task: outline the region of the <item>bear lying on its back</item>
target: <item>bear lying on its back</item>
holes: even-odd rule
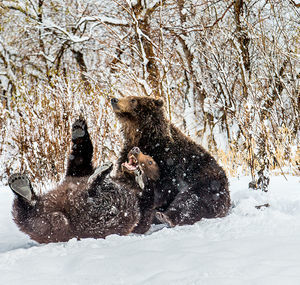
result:
[[[145,153],[151,156],[158,164],[160,171],[160,179],[156,182],[155,197],[155,206],[159,210],[156,215],[158,219],[172,226],[188,224],[192,224],[198,221],[202,218],[210,218],[223,217],[228,213],[230,206],[230,197],[228,187],[228,181],[224,170],[219,166],[214,158],[205,150],[186,136],[168,121],[164,114],[163,105],[162,101],[147,97],[137,97],[132,96],[119,99],[113,98],[111,101],[115,114],[121,123],[124,137],[124,144],[119,161],[119,167],[126,159],[127,153],[133,146],[137,146]]]
[[[72,238],[103,238],[111,234],[127,235],[133,231],[142,233],[148,230],[152,222],[154,197],[151,184],[160,177],[158,166],[152,158],[141,153],[137,147],[128,152],[128,162],[123,164],[124,171],[117,177],[113,178],[109,176],[111,164],[104,165],[91,176],[94,170],[91,162],[93,149],[85,122],[78,119],[73,125],[72,134],[73,148],[69,157],[67,173],[64,181],[55,189],[43,195],[36,196],[26,175],[18,174],[12,175],[9,179],[9,185],[16,195],[13,207],[13,213],[14,219],[20,230],[27,234],[34,240],[40,243],[58,242],[67,241]],[[140,201],[148,200],[147,204]]]

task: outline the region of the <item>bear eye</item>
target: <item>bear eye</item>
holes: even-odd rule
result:
[[[152,165],[153,162],[152,161],[148,161],[148,164],[151,165]]]
[[[135,103],[136,101],[136,99],[131,99],[131,103]]]

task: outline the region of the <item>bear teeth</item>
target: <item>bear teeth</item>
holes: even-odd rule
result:
[[[123,164],[128,170],[133,171],[137,169],[137,166],[135,165],[130,164],[127,162],[126,162]]]
[[[134,157],[136,156],[131,155],[129,158],[128,162],[126,162],[123,164],[128,170],[133,171],[137,169],[138,167],[138,162],[136,158]]]

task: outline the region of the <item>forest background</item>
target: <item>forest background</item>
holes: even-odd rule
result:
[[[251,173],[250,187],[267,191],[270,172],[299,175],[300,155],[299,142],[300,82],[300,3],[293,0],[223,0],[134,0],[50,0],[16,0],[0,1],[0,175],[3,180],[14,171],[26,171],[36,183],[47,180],[59,182],[64,173],[67,154],[70,149],[70,131],[72,123],[81,114],[87,119],[94,146],[94,165],[100,165],[103,161],[116,159],[122,142],[120,129],[110,107],[109,98],[132,95],[157,97],[164,100],[168,118],[186,134],[205,146],[217,159],[231,177]]]

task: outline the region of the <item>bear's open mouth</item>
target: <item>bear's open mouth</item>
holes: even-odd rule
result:
[[[126,170],[132,171],[136,171],[134,170],[138,169],[138,161],[134,155],[130,155],[132,156],[129,156],[128,162],[123,163],[122,165],[128,169]]]

